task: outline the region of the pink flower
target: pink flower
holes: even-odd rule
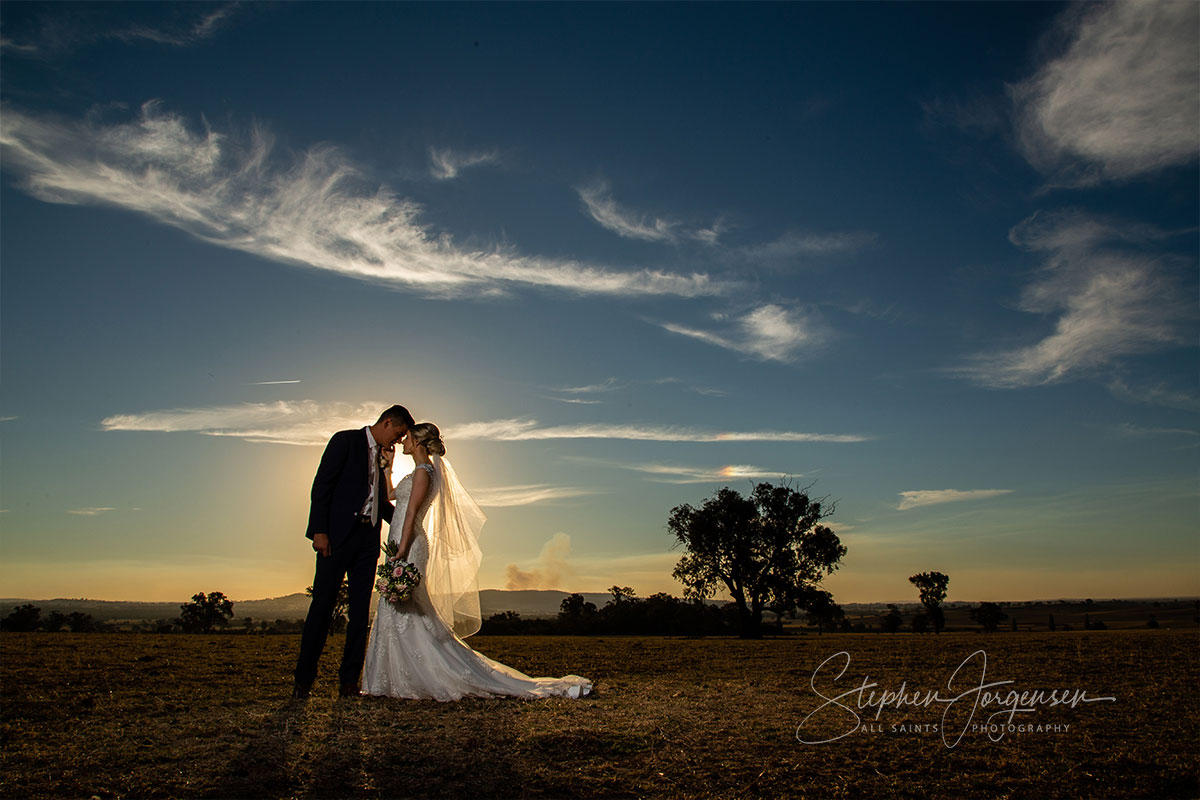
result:
[[[392,573],[393,577],[399,578],[404,575],[404,571],[402,567],[396,567]]]

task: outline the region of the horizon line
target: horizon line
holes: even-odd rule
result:
[[[944,600],[943,604],[992,602],[1016,603],[1086,602],[1089,598],[1094,602],[1168,601],[1200,601],[1200,595],[1160,595],[1156,596],[1133,596],[1104,598],[1066,597],[996,600]],[[98,598],[72,597],[33,598],[32,597],[0,597],[0,603],[22,601],[35,603],[64,601],[110,603],[141,603],[145,604],[168,603],[186,603],[189,599],[173,600],[111,600]],[[607,591],[571,591],[563,589],[480,589],[479,592],[553,592],[565,594],[612,594]],[[920,604],[920,600],[905,599],[901,600],[849,600],[837,605],[855,605]],[[283,599],[306,594],[302,591],[279,596],[243,599],[227,598],[234,603],[260,602]],[[717,598],[705,598],[705,602],[736,602],[731,599]],[[640,597],[635,594],[633,599],[645,599],[651,595]]]

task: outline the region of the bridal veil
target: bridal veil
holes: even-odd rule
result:
[[[442,456],[430,455],[438,477],[436,489],[427,512],[425,527],[429,550],[424,580],[428,597],[439,616],[459,637],[465,638],[477,632],[481,625],[478,576],[482,553],[478,543],[478,535],[487,518],[462,485],[449,461]]]

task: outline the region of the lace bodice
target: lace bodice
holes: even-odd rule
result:
[[[413,477],[418,469],[425,469],[429,474],[432,481],[415,519],[414,529],[419,536],[424,536],[423,522],[436,491],[437,472],[432,465],[424,464],[418,464],[414,470],[399,481],[395,488],[395,510],[388,540],[394,541],[399,545],[402,527],[408,508],[413,486]]]

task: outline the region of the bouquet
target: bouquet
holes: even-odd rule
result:
[[[413,590],[420,582],[421,576],[415,564],[401,559],[398,555],[398,546],[393,542],[389,541],[382,547],[385,557],[384,563],[376,567],[379,578],[374,587],[384,599],[391,604],[398,607],[410,598]]]

